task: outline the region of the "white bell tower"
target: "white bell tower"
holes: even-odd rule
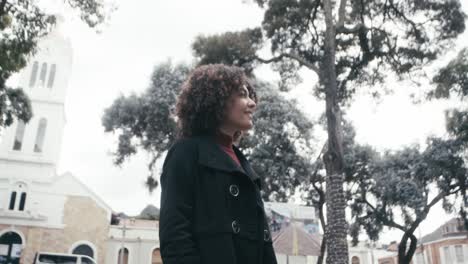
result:
[[[32,103],[33,117],[27,124],[17,121],[5,130],[0,141],[0,178],[25,178],[36,181],[47,180],[55,176],[57,163],[60,155],[65,119],[64,106],[66,91],[71,74],[72,58],[72,48],[69,39],[63,35],[62,28],[64,21],[62,16],[58,15],[56,25],[52,32],[39,41],[36,54],[30,58],[28,66],[20,72],[18,85],[27,93]]]

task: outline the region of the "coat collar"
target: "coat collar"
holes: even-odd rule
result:
[[[228,172],[232,172],[242,174],[246,176],[252,181],[260,187],[260,179],[259,177],[252,168],[247,160],[241,151],[235,146],[233,148],[242,166],[243,170],[233,161],[231,157],[223,151],[213,138],[206,136],[204,137],[200,137],[200,146],[198,149],[198,153],[199,163],[205,166],[224,171]]]

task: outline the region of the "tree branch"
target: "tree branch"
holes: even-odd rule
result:
[[[6,1],[8,0],[2,0],[0,3],[0,16],[6,13],[4,9],[5,9]]]
[[[416,39],[421,39],[421,33],[419,29],[417,27],[415,22],[408,18],[396,7],[395,6],[393,0],[390,0],[389,3],[390,8],[394,10],[395,13],[408,23],[411,24],[412,27],[414,31]]]
[[[361,29],[363,29],[367,31],[369,29],[365,28],[365,27],[363,23],[360,23],[350,28],[343,25],[337,26],[337,33],[352,34],[354,34],[360,32]]]
[[[270,59],[264,59],[257,56],[254,58],[261,62],[267,64],[280,61],[284,58],[288,58],[293,59],[300,63],[301,65],[306,67],[312,70],[318,74],[319,74],[319,68],[315,65],[314,64],[307,61],[307,60],[296,54],[290,53],[283,53],[278,56]]]
[[[347,0],[341,0],[339,9],[338,13],[338,17],[337,28],[344,27],[344,22],[346,13],[345,10]]]

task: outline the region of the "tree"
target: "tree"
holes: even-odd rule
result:
[[[156,207],[155,206],[150,204],[149,206],[148,204],[136,218],[140,219],[153,220],[159,220],[160,212],[160,210]]]
[[[294,77],[294,73],[301,67],[306,67],[318,76],[317,95],[325,100],[326,108],[328,143],[323,157],[327,176],[326,181],[327,211],[328,221],[326,229],[328,254],[326,263],[348,263],[347,236],[347,226],[345,215],[346,203],[343,190],[344,176],[344,162],[342,141],[341,106],[350,100],[358,87],[363,87],[383,82],[386,73],[393,72],[401,79],[411,78],[417,70],[437,58],[465,28],[465,16],[461,10],[460,2],[455,0],[451,1],[429,0],[425,1],[369,0],[343,0],[339,1],[323,0],[256,0],[257,4],[265,10],[262,31],[271,47],[272,58],[266,59],[257,54],[256,60],[263,63],[276,63],[281,73],[288,73],[284,77]]]
[[[0,128],[11,126],[15,117],[26,122],[32,117],[32,111],[31,104],[26,94],[19,88],[12,88],[7,86],[6,82],[11,75],[19,71],[26,66],[29,57],[34,54],[37,43],[40,38],[48,34],[56,22],[55,16],[47,13],[36,2],[16,0],[0,0]],[[105,17],[104,6],[101,1],[95,0],[67,0],[66,3],[73,8],[79,11],[81,17],[90,27],[94,27],[104,21]]]
[[[468,94],[468,48],[463,48],[454,59],[449,62],[446,66],[442,67],[437,75],[433,78],[433,82],[436,88],[429,92],[428,97],[429,99],[450,98],[458,98],[462,101],[466,101]],[[446,128],[452,139],[461,145],[463,149],[462,152],[464,156],[465,162],[468,162],[468,110],[466,107],[458,109],[457,108],[451,109],[446,112]],[[464,221],[465,227],[468,231],[468,218],[465,207],[468,207],[468,197],[464,188],[461,193],[463,198],[465,197],[464,201],[460,206],[459,213]],[[451,209],[448,205],[446,209]],[[443,204],[447,205],[450,203],[445,203]]]
[[[358,183],[355,175],[368,172],[368,167],[371,162],[378,154],[372,147],[365,145],[360,145],[355,142],[355,137],[356,133],[354,128],[351,123],[344,119],[342,120],[343,134],[344,166],[345,179],[347,186],[353,186]],[[313,205],[318,211],[321,225],[325,228],[327,224],[325,217],[326,190],[325,186],[326,182],[326,173],[322,156],[328,147],[326,141],[313,164],[313,172],[307,175],[301,186],[302,195],[302,199],[306,201],[308,205]],[[325,233],[322,239],[321,244],[321,253],[317,260],[317,264],[321,264],[325,255],[326,249],[326,243],[327,237]],[[319,123],[326,129],[326,117],[324,114],[320,119]]]
[[[121,96],[115,100],[111,106],[106,109],[102,118],[102,123],[106,132],[118,133],[119,137],[117,149],[114,155],[114,164],[118,165],[122,165],[125,160],[137,152],[140,147],[152,156],[148,166],[149,175],[146,184],[151,193],[159,184],[154,177],[154,165],[158,158],[171,146],[175,139],[176,135],[176,121],[173,114],[175,107],[177,96],[183,83],[187,77],[191,67],[181,64],[173,66],[171,62],[167,62],[155,66],[150,81],[149,88],[141,95],[132,94],[128,96]]]
[[[255,29],[249,29],[239,32],[226,32],[222,34],[207,36],[200,35],[196,37],[192,45],[195,58],[198,59],[198,65],[201,65],[213,63],[220,63],[228,65],[232,65],[244,68],[245,71],[248,76],[253,76],[253,70],[258,63],[255,59],[257,50],[261,48],[263,44],[261,29],[257,28]]]
[[[466,164],[460,154],[461,147],[456,141],[437,138],[429,138],[427,142],[427,148],[421,152],[417,146],[407,147],[394,153],[388,152],[381,156],[370,159],[363,163],[365,170],[357,172],[353,176],[355,184],[350,190],[353,224],[350,232],[356,244],[361,227],[365,230],[371,240],[377,240],[383,226],[400,229],[403,233],[398,250],[398,262],[403,264],[410,263],[417,246],[417,239],[414,233],[420,224],[427,216],[431,208],[439,202],[443,200],[444,208],[448,209],[454,205],[457,200],[462,200],[468,183],[468,177]],[[397,215],[401,215],[402,220],[397,219]]]
[[[307,159],[307,153],[312,150],[310,145],[312,124],[296,107],[294,103],[286,100],[266,83],[253,81],[260,101],[254,114],[255,128],[253,132],[243,136],[239,147],[244,150],[255,171],[263,178],[263,188],[262,195],[267,200],[271,199],[285,201],[294,191],[298,184],[297,175],[308,174],[307,170],[310,166]],[[158,183],[154,176],[155,162],[171,145],[175,139],[176,133],[176,123],[173,113],[177,96],[191,68],[183,64],[173,66],[169,61],[155,67],[149,88],[142,95],[119,96],[110,107],[106,109],[102,119],[105,131],[119,134],[119,142],[115,154],[114,164],[120,165],[128,158],[141,149],[151,154],[152,158],[148,166],[150,174],[146,183],[150,191],[157,187]]]

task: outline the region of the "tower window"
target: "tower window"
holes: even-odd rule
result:
[[[38,68],[39,66],[37,61],[36,60],[33,64],[32,70],[30,78],[29,86],[32,87],[34,86],[37,78]]]
[[[45,84],[47,72],[47,63],[44,62],[42,65],[41,70],[39,83],[42,88]]]
[[[19,119],[14,142],[13,150],[21,150],[25,131],[25,124],[21,119],[20,121]]]
[[[43,147],[46,129],[47,125],[47,121],[45,118],[41,118],[38,128],[36,137],[36,141],[34,147],[34,152],[35,152],[39,153],[43,151]]]
[[[24,211],[25,204],[27,196],[25,192],[24,191],[21,195],[20,199],[19,210],[20,211]]]
[[[15,191],[11,193],[10,199],[9,210],[14,210],[15,206],[16,196],[16,191]]]
[[[48,88],[52,88],[54,83],[56,71],[56,64],[52,64],[50,70],[49,77],[47,85]]]

